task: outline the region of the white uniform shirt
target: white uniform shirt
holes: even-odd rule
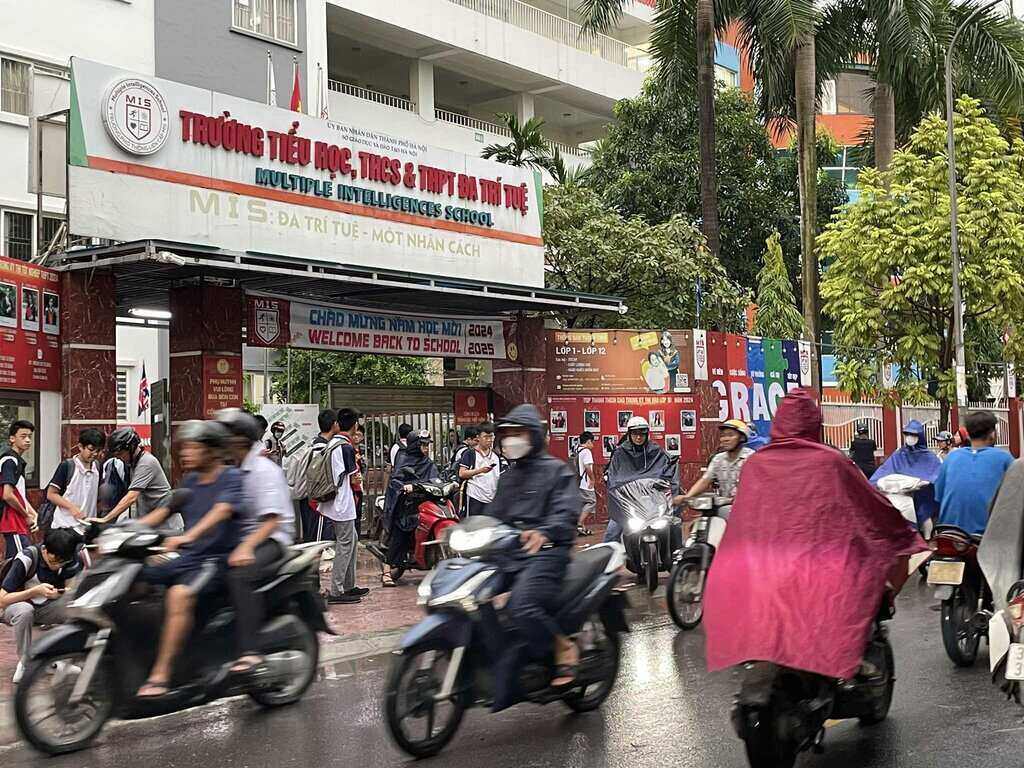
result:
[[[262,454],[263,447],[261,442],[256,442],[240,466],[243,473],[243,490],[246,502],[242,524],[242,536],[246,537],[259,527],[268,517],[277,517],[278,525],[270,537],[284,547],[290,546],[294,542],[295,528],[294,510],[287,482],[283,471],[280,466]]]

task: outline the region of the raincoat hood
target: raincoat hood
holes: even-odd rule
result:
[[[525,428],[529,430],[532,447],[531,453],[525,459],[543,453],[545,441],[544,427],[541,415],[537,408],[529,404],[522,404],[512,409],[508,414],[499,421],[498,430],[507,425]]]
[[[901,434],[912,434],[918,437],[919,441],[917,445],[912,447],[904,446],[907,450],[913,451],[924,450],[928,451],[926,433],[924,425],[916,419],[911,419],[904,427]]]
[[[773,424],[771,442],[746,460],[726,531],[709,573],[705,598],[706,647],[709,668],[714,671],[757,659],[836,678],[849,678],[857,671],[888,578],[900,585],[909,573],[905,556],[926,549],[925,543],[899,513],[846,456],[820,442],[821,411],[807,392],[796,390],[781,402]],[[737,631],[744,626],[757,631]]]

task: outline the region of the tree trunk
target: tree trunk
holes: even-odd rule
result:
[[[720,251],[719,220],[717,198],[717,175],[715,149],[715,108],[714,103],[715,89],[714,56],[715,37],[714,28],[714,0],[698,0],[696,14],[697,70],[697,88],[699,109],[700,169],[700,187],[702,218],[701,228],[711,253],[717,257]]]
[[[878,83],[875,88],[874,101],[874,136],[875,166],[880,171],[887,171],[890,165],[895,151],[896,140],[895,115],[895,102],[894,93],[891,87],[882,83]]]
[[[815,40],[813,32],[806,32],[798,38],[795,51],[795,83],[801,227],[802,287],[805,335],[814,345],[811,370],[813,387],[820,391],[821,379],[819,300],[819,271],[815,247],[817,192],[817,166],[815,132],[816,96]]]

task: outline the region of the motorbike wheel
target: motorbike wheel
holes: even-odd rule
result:
[[[880,723],[886,719],[893,700],[895,680],[895,667],[893,649],[887,640],[884,646],[883,656],[885,667],[886,686],[884,692],[875,702],[870,713],[859,718],[860,725],[874,725]]]
[[[773,710],[767,708],[756,713],[748,713],[746,717],[755,719],[757,722],[748,722],[745,733],[744,743],[750,768],[793,768],[797,755],[797,748],[793,743],[780,738]]]
[[[954,589],[953,596],[941,602],[941,630],[944,647],[950,659],[959,667],[968,667],[973,665],[977,657],[980,640],[980,635],[972,626],[972,619],[977,609],[977,601],[970,589],[959,587]]]
[[[390,735],[399,747],[412,757],[423,758],[435,755],[443,749],[454,736],[461,722],[465,708],[462,696],[456,692],[449,701],[439,702],[434,698],[441,690],[452,659],[453,648],[443,643],[430,643],[409,649],[396,656],[389,669],[385,689],[385,717]],[[438,724],[439,708],[446,708],[442,715],[440,728]],[[413,735],[414,725],[420,734]]]
[[[578,636],[578,641],[582,640],[586,647],[582,649],[581,659],[598,658],[603,665],[605,674],[600,681],[573,689],[562,698],[564,702],[573,712],[582,713],[592,711],[600,707],[613,689],[620,665],[620,652],[621,648],[618,633],[609,630],[598,616],[594,615],[585,623]]]
[[[658,571],[659,557],[657,542],[649,542],[647,545],[647,557],[645,577],[649,592],[653,593],[657,588],[659,581],[659,569]]]
[[[101,664],[95,672],[85,697],[76,705],[70,705],[68,701],[80,674],[85,667],[87,651],[59,658],[35,659],[29,663],[15,692],[15,715],[20,732],[34,748],[50,755],[70,753],[86,748],[98,734],[110,716],[114,705],[114,691],[108,668]]]
[[[277,688],[250,691],[249,695],[257,703],[266,708],[276,708],[294,703],[301,699],[316,677],[319,658],[319,643],[316,633],[307,623],[302,622],[303,630],[294,647],[287,650],[297,651],[304,656],[305,663],[302,667],[287,684]]]
[[[702,575],[699,566],[696,562],[683,560],[674,566],[666,590],[666,600],[671,618],[681,630],[693,630],[701,623],[703,612],[702,595],[696,591]]]

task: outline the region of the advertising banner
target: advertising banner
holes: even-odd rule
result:
[[[248,334],[247,344],[259,347],[290,347],[325,351],[439,357],[486,359],[505,359],[506,351],[502,321],[489,318],[454,316],[424,316],[364,309],[339,305],[309,303],[258,295],[247,295]]]
[[[240,355],[225,355],[203,354],[203,404],[204,418],[211,418],[216,411],[223,408],[240,407],[243,401],[242,372],[242,359]]]
[[[462,278],[536,287],[544,286],[540,173],[424,145],[414,136],[390,135],[386,125],[359,125],[316,118],[163,79],[139,75],[83,59],[72,59],[69,172],[70,229],[78,234],[124,241],[151,238],[192,243],[239,252],[255,252],[335,263]]]
[[[60,303],[59,276],[57,272],[12,259],[0,258],[0,388],[51,391],[61,391]]]
[[[551,393],[690,393],[694,368],[692,350],[692,331],[645,331],[625,330],[587,331],[549,331],[547,341],[547,368]]]

